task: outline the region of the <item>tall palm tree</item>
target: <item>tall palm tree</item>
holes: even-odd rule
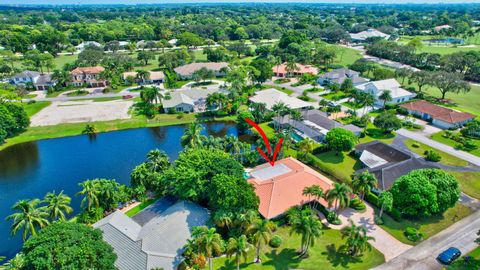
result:
[[[355,175],[352,181],[352,187],[355,192],[360,193],[362,201],[364,198],[365,194],[369,192],[372,188],[377,187],[377,180],[374,175],[367,171]]]
[[[91,180],[87,180],[79,184],[79,186],[83,189],[75,195],[79,196],[82,195],[86,196],[82,199],[81,204],[82,208],[87,202],[88,204],[87,208],[90,209],[93,207],[95,208],[99,207],[100,203],[99,202],[99,198],[100,192],[98,182]]]
[[[202,130],[203,132],[203,127],[198,123],[196,122],[192,122],[187,128],[184,133],[184,134],[181,138],[181,145],[184,147],[188,146],[189,147],[197,147],[202,145],[203,144],[204,136],[201,135]]]
[[[369,107],[373,108],[373,107],[375,104],[375,97],[371,94],[367,93],[364,98],[363,100],[363,104],[364,108],[363,114],[365,114],[365,111],[367,107]]]
[[[392,209],[393,205],[393,198],[392,194],[388,191],[387,191],[380,193],[380,195],[378,197],[379,204],[381,205],[380,213],[379,214],[379,218],[383,218],[382,217],[384,210],[390,211]]]
[[[386,90],[384,91],[380,94],[379,99],[383,101],[383,107],[385,110],[386,103],[392,101],[393,99],[392,95],[390,90]]]
[[[229,228],[233,222],[233,213],[220,210],[218,211],[216,211],[214,216],[213,217],[213,221],[217,227],[230,229]]]
[[[158,103],[163,97],[163,96],[160,92],[160,90],[156,87],[150,87],[143,89],[140,93],[140,98],[141,98],[143,102],[151,104],[155,103],[153,102]]]
[[[54,193],[56,191],[47,193],[44,198],[44,202],[46,203],[45,209],[51,221],[59,220],[64,221],[65,219],[65,215],[70,213],[74,210],[70,206],[71,199],[68,195],[64,194],[62,190],[59,194]]]
[[[52,81],[55,81],[56,83],[55,88],[59,89],[58,88],[66,86],[67,82],[71,81],[71,74],[66,70],[54,70],[51,76]]]
[[[305,138],[305,139],[299,142],[298,145],[299,148],[302,154],[303,155],[305,156],[310,153],[314,150],[316,145],[315,141],[309,138]]]
[[[256,263],[260,263],[260,252],[262,243],[267,244],[270,240],[272,236],[275,225],[274,223],[268,220],[262,219],[257,219],[257,221],[253,223],[249,231],[249,232],[253,237],[254,242],[256,246]]]
[[[349,205],[350,199],[350,193],[353,193],[352,192],[351,188],[347,185],[343,183],[338,183],[334,182],[334,188],[330,189],[326,194],[326,198],[330,203],[334,202],[335,211],[338,215],[339,210]]]
[[[246,261],[247,257],[247,252],[250,247],[252,247],[252,245],[247,241],[247,237],[244,235],[239,236],[241,237],[235,238],[230,238],[227,244],[226,249],[226,253],[228,257],[235,256],[235,261],[237,270],[241,269],[240,268],[240,262],[243,257],[244,261]]]
[[[299,70],[299,67],[297,65],[295,61],[289,61],[286,63],[285,70],[287,73],[288,74],[294,73],[295,71]]]
[[[149,151],[147,155],[147,164],[151,171],[156,172],[160,172],[170,166],[170,163],[168,155],[163,151],[158,149],[154,149],[154,150]]]
[[[305,187],[303,190],[303,195],[307,196],[312,197],[315,199],[314,202],[314,207],[315,209],[318,202],[324,195],[324,190],[318,185],[311,185],[313,186]]]
[[[267,110],[266,108],[266,104],[264,103],[251,103],[250,107],[251,109],[252,114],[256,120],[260,123],[264,121],[264,116]]]
[[[371,250],[371,246],[367,242],[374,239],[374,237],[368,236],[366,227],[362,226],[358,226],[354,224],[352,220],[349,220],[351,226],[344,227],[342,230],[342,239],[347,238],[345,245],[348,250],[349,255],[354,256],[360,255],[367,249]]]
[[[314,245],[316,238],[320,237],[322,233],[322,224],[314,215],[312,209],[308,208],[301,210],[298,208],[294,208],[288,212],[288,218],[291,225],[291,233],[295,232],[296,233],[301,235],[301,242],[300,255],[303,256],[308,254],[309,247]]]
[[[272,106],[272,111],[276,113],[278,119],[280,116],[284,116],[289,113],[290,110],[289,109],[283,102],[279,102],[281,103],[277,103]],[[279,127],[277,124],[277,129],[278,131]]]
[[[219,254],[223,251],[223,247],[224,243],[220,235],[216,232],[215,228],[208,228],[205,226],[200,227],[196,227],[194,231],[193,236],[197,245],[198,251],[202,254],[207,258],[210,270],[212,270],[212,257]]]
[[[11,228],[12,235],[14,235],[21,229],[23,229],[23,240],[26,240],[29,235],[36,235],[37,229],[42,228],[48,225],[49,223],[47,219],[48,215],[43,208],[37,206],[42,202],[38,199],[31,200],[21,200],[15,203],[11,209],[17,212],[9,216],[5,219],[10,220],[14,220]]]
[[[146,80],[150,79],[150,72],[146,70],[136,70],[136,78],[138,82],[139,80],[142,84],[145,83]]]
[[[304,118],[301,112],[297,110],[292,110],[290,113],[290,118],[295,121],[293,121],[294,125],[294,128],[296,128],[296,121],[301,122]]]
[[[244,211],[236,215],[235,220],[235,225],[240,228],[241,232],[247,234],[250,229],[255,222],[259,219],[258,214],[259,213],[254,210],[247,210],[249,211]]]
[[[19,270],[24,269],[24,265],[25,261],[23,253],[17,253],[14,257],[2,265],[0,265],[0,269],[5,270]]]

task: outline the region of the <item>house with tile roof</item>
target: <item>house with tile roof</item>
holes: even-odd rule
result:
[[[408,111],[408,113],[416,116],[424,120],[431,121],[433,125],[434,125],[443,129],[458,128],[475,119],[477,116],[473,114],[462,112],[436,105],[424,100],[418,100],[412,102],[400,105],[400,106]]]
[[[107,81],[100,78],[100,74],[106,69],[100,66],[95,66],[93,67],[78,67],[71,71],[72,80],[68,83],[69,85],[80,86],[87,85],[90,87],[107,87]]]
[[[312,104],[294,97],[290,97],[285,93],[275,89],[271,88],[260,91],[255,92],[255,95],[249,98],[250,102],[257,103],[265,103],[267,110],[272,110],[273,106],[277,104],[283,103],[284,104],[291,109],[305,109],[312,106]]]
[[[355,152],[364,166],[364,168],[356,171],[357,174],[367,170],[374,175],[378,182],[377,189],[384,191],[390,189],[394,182],[400,177],[414,170],[430,168],[438,168],[433,162],[429,162],[420,157],[416,156],[393,145],[389,145],[377,140],[375,140],[355,146]]]
[[[278,77],[285,78],[288,76],[300,76],[304,74],[318,75],[318,69],[315,67],[311,65],[304,65],[297,63],[296,64],[296,69],[290,72],[287,72],[287,63],[282,63],[282,64],[272,67],[272,70],[275,77]]]
[[[392,98],[393,99],[385,104],[395,104],[408,101],[415,97],[416,95],[402,88],[399,82],[395,79],[385,79],[387,80],[372,81],[357,85],[354,87],[358,90],[371,94],[375,97],[375,106],[382,107],[384,102],[379,98],[384,91],[390,91]]]
[[[350,79],[351,80],[353,85],[356,85],[370,81],[368,79],[361,77],[359,72],[346,68],[339,68],[321,75],[319,77],[317,81],[319,85],[327,85],[333,83],[342,84],[346,79]]]
[[[197,71],[203,68],[205,68],[214,72],[216,77],[221,77],[227,75],[224,71],[224,69],[228,68],[228,63],[226,62],[200,62],[196,63],[192,63],[181,66],[174,68],[175,73],[183,80],[191,79],[193,74]]]
[[[177,269],[178,265],[183,261],[182,255],[184,246],[191,237],[193,227],[205,225],[209,218],[209,210],[187,201],[179,201],[160,213],[158,213],[142,226],[119,210],[115,212],[95,223],[93,227],[101,230],[103,234],[103,239],[113,247],[114,251],[117,255],[117,259],[114,266],[121,270],[142,270],[159,269],[172,270]]]
[[[268,163],[253,168],[249,173],[250,177],[248,181],[253,186],[260,201],[259,206],[259,211],[262,216],[267,219],[271,219],[282,215],[292,207],[302,205],[310,202],[316,199],[303,195],[303,188],[318,184],[325,192],[329,190],[333,187],[333,183],[330,179],[314,170],[296,159],[289,157],[275,162],[275,166],[272,166]],[[318,202],[327,208],[329,208],[328,202],[321,198]]]

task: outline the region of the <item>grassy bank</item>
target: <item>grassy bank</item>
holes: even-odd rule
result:
[[[38,101],[40,102],[30,103],[23,103],[25,104],[24,107],[28,117],[31,117],[43,109],[52,104],[51,103],[50,101]]]
[[[125,119],[100,122],[91,122],[87,124],[93,124],[98,132],[105,132],[112,131],[135,128],[149,127],[164,126],[190,123],[197,120],[208,121],[216,120],[219,121],[231,121],[235,120],[235,116],[229,116],[217,118],[205,118],[197,114],[185,114],[180,119],[177,115],[167,114],[160,114],[151,120],[143,116],[134,116],[130,119]],[[68,124],[63,124],[52,126],[30,127],[23,133],[15,137],[7,139],[5,144],[0,145],[0,150],[4,149],[10,146],[21,143],[38,140],[70,136],[80,135],[82,131],[87,123],[72,123]]]
[[[268,247],[262,247],[261,260],[262,262],[258,264],[253,263],[255,255],[253,247],[249,250],[246,262],[241,261],[241,269],[266,269],[307,269],[320,269],[324,270],[341,269],[348,269],[352,270],[369,269],[381,264],[385,261],[382,254],[374,248],[370,251],[366,251],[364,255],[360,257],[351,257],[339,252],[345,241],[341,239],[341,231],[325,228],[322,235],[317,239],[315,245],[311,247],[307,258],[300,259],[297,252],[300,248],[301,236],[295,233],[290,234],[290,227],[281,227],[274,233],[278,235],[284,240],[279,248],[275,249]],[[221,257],[213,260],[213,269],[220,269],[224,270],[231,269],[236,269],[234,258]]]

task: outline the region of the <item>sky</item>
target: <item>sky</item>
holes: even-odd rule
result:
[[[388,4],[411,3],[419,4],[426,3],[480,3],[480,0],[249,0],[245,1],[237,0],[31,0],[27,1],[23,0],[0,0],[0,4],[15,5],[37,5],[46,4],[50,5],[73,4],[87,5],[96,4],[151,4],[174,3],[234,3],[257,2],[264,2],[287,3],[295,2],[308,3],[375,3]]]

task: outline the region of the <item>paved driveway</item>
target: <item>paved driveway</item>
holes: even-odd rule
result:
[[[372,268],[375,270],[428,270],[443,269],[442,265],[437,262],[435,258],[442,251],[450,247],[455,247],[460,249],[463,255],[469,252],[479,246],[473,241],[477,238],[476,234],[480,227],[480,211],[478,211],[463,219],[441,232],[424,241],[418,245],[412,248],[395,258],[382,265]]]
[[[356,224],[366,227],[368,231],[368,235],[372,236],[376,239],[368,242],[383,254],[387,262],[398,256],[412,247],[399,241],[384,230],[380,227],[374,223],[374,210],[370,205],[366,204],[367,205],[366,212],[361,213],[350,208],[345,209],[339,216],[342,222],[342,225],[327,225],[331,228],[336,229],[340,229],[348,225],[349,225],[349,218]],[[321,220],[325,222],[327,221]]]
[[[403,129],[399,129],[396,133],[406,137],[425,144],[459,158],[469,162],[470,163],[475,165],[480,166],[480,157],[475,156],[471,154],[453,148],[453,147],[440,143],[429,138],[421,134]]]

